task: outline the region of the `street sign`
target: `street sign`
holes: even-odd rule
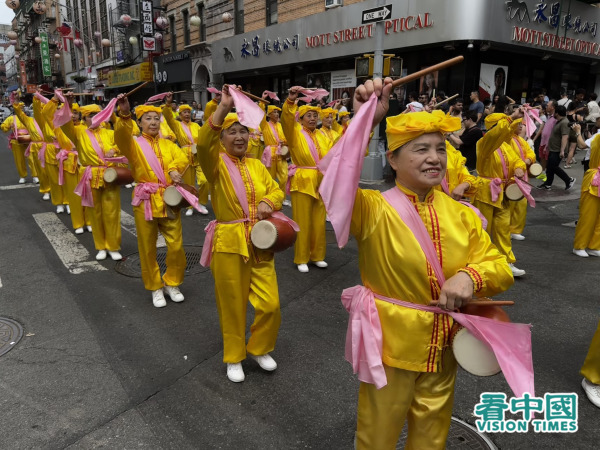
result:
[[[392,11],[392,5],[385,5],[374,8],[369,9],[362,12],[361,20],[362,25],[372,23],[379,22],[384,20],[390,16]]]
[[[49,49],[48,34],[44,31],[40,30],[38,34],[41,39],[40,48],[42,67],[43,77],[51,77],[51,65]]]

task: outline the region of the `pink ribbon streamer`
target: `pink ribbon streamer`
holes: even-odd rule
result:
[[[108,121],[111,117],[114,111],[118,99],[115,97],[109,101],[108,105],[100,112],[95,115],[92,120],[91,128],[96,128],[100,126],[104,122]]]
[[[157,101],[161,101],[170,93],[168,92],[164,92],[166,93],[162,93],[152,96],[151,97],[147,99],[146,103],[149,103]]]
[[[230,86],[229,92],[233,99],[238,117],[241,124],[253,129],[260,129],[260,126],[265,114],[264,110],[262,109],[248,97],[232,86]]]
[[[280,100],[276,93],[272,91],[265,90],[263,93],[264,96],[265,94],[271,99],[275,100],[279,102]]]
[[[136,184],[134,189],[132,203],[130,203],[134,206],[138,206],[144,201],[144,215],[146,221],[152,221],[153,219],[152,205],[150,200],[152,195],[158,191],[159,187],[159,183],[147,182]]]
[[[44,104],[48,103],[51,100],[49,99],[38,92],[35,92],[33,96],[39,100]]]
[[[93,197],[90,183],[92,178],[92,166],[87,166],[78,184],[74,190],[75,194],[80,196],[82,200],[81,199],[82,206],[87,207],[94,207]]]
[[[361,171],[364,160],[364,150],[368,143],[377,101],[377,97],[373,94],[369,100],[360,108],[345,133],[322,160],[317,165],[324,176],[319,188],[320,194],[323,200],[330,220],[335,231],[337,242],[340,248],[344,247],[348,241],[352,212],[360,178]]]
[[[534,207],[535,207],[536,203],[534,198],[532,197],[531,192],[532,187],[518,177],[514,177],[514,179],[517,185],[521,191],[524,195],[528,202],[529,206]]]
[[[313,100],[317,100],[321,98],[326,97],[330,94],[327,90],[319,88],[320,89],[314,89],[302,88],[298,91],[305,96],[308,100],[307,102],[309,102]]]
[[[56,110],[54,115],[53,122],[56,129],[62,126],[72,120],[72,114],[71,109],[69,104],[66,100],[61,92],[57,89],[56,95],[63,104],[63,105],[60,109]]]
[[[222,92],[217,89],[213,87],[209,87],[208,86],[207,91],[213,94],[218,94],[216,95],[222,94],[220,93]]]

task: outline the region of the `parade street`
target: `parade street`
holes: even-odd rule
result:
[[[10,153],[3,138],[0,144],[0,315],[23,325],[23,339],[0,358],[1,448],[101,448],[296,449],[353,449],[358,382],[343,355],[348,315],[340,301],[341,290],[360,283],[355,240],[342,251],[337,248],[332,231],[328,231],[328,270],[311,267],[309,274],[300,274],[292,261],[292,249],[277,255],[277,271],[282,308],[282,323],[275,355],[280,367],[273,373],[265,373],[251,360],[245,360],[246,382],[237,384],[226,380],[212,274],[193,263],[181,288],[187,299],[179,305],[170,301],[165,309],[154,308],[140,278],[125,276],[115,271],[115,261],[95,262],[91,232],[74,236],[67,214],[57,215],[31,184],[17,185]],[[557,184],[529,215],[525,241],[513,243],[519,266],[528,272],[500,297],[518,302],[507,310],[514,322],[532,323],[536,395],[542,397],[546,393],[578,393],[579,430],[575,433],[500,433],[487,436],[501,449],[595,449],[600,438],[599,412],[582,393],[580,369],[597,323],[599,258],[578,258],[571,253],[574,228],[562,225],[576,220],[578,187],[567,196]],[[474,424],[473,408],[482,392],[502,392],[512,396],[502,375],[479,379],[459,369],[453,416]],[[184,241],[188,254],[201,253],[205,225],[214,216],[183,217]],[[130,201],[131,191],[124,188],[121,193],[124,256],[137,253]],[[581,178],[581,166],[570,169],[571,175]],[[459,443],[448,440],[448,448],[462,448]],[[65,248],[65,239],[75,245]]]

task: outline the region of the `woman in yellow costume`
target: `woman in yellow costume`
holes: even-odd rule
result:
[[[588,398],[596,407],[600,408],[600,322],[590,345],[586,359],[580,373],[583,375],[582,386]]]
[[[474,297],[493,295],[507,289],[514,282],[505,259],[492,244],[474,211],[435,189],[444,179],[447,155],[443,134],[460,128],[460,119],[448,117],[440,111],[409,113],[387,118],[387,140],[389,147],[389,163],[396,172],[395,187],[386,192],[353,188],[342,194],[355,198],[350,220],[350,231],[358,242],[360,271],[363,284],[346,290],[341,299],[347,309],[358,312],[372,307],[380,322],[382,341],[379,379],[385,381],[380,389],[363,378],[359,390],[356,439],[356,449],[395,450],[404,423],[408,424],[407,449],[445,449],[451,418],[457,364],[448,343],[453,320],[446,314],[415,309],[437,300],[442,309],[453,310]],[[378,97],[372,124],[352,123],[347,133],[355,126],[375,126],[386,116],[392,84],[389,79],[368,81],[355,90],[354,110],[358,112],[362,106],[371,107],[371,93]],[[326,188],[349,190],[348,186],[330,185],[328,178]],[[364,354],[357,355],[363,362],[378,363]],[[424,235],[417,237],[415,228],[419,223]],[[341,163],[337,172],[350,172]],[[330,203],[329,216],[337,213]],[[428,251],[422,246],[428,242],[432,249]]]
[[[180,121],[176,120],[171,109],[173,95],[171,93],[165,97],[166,104],[162,110],[165,121],[175,135],[179,146],[187,158],[189,167],[183,175],[183,182],[193,187],[197,179],[198,187],[199,211],[205,215],[209,213],[204,205],[208,204],[209,185],[199,164],[196,156],[192,151],[198,142],[198,134],[201,126],[191,120],[191,107],[186,104],[180,105],[179,110]],[[186,216],[191,216],[194,208],[190,206],[186,211]]]
[[[211,197],[216,219],[206,228],[207,234],[203,249],[202,265],[210,265],[215,281],[216,299],[224,345],[223,361],[227,364],[227,377],[234,382],[240,382],[246,379],[241,362],[249,355],[265,370],[270,371],[277,369],[277,365],[269,353],[274,350],[281,319],[277,281],[273,253],[256,249],[250,242],[250,233],[253,226],[258,220],[270,217],[273,212],[281,209],[284,194],[259,160],[245,157],[249,136],[248,128],[239,123],[237,114],[229,114],[234,104],[228,86],[224,86],[219,106],[202,127],[198,141],[198,154],[201,166],[211,186]],[[254,321],[250,329],[251,335],[246,345],[246,313],[248,300],[255,309]]]
[[[332,128],[332,124],[335,122],[334,118],[338,111],[330,107],[325,109],[321,109],[320,113],[320,117],[322,125],[319,131],[326,139],[328,149],[331,149],[343,134]]]
[[[204,120],[206,121],[216,110],[221,100],[221,93],[215,88],[208,88],[208,92],[212,93],[216,96],[206,103],[205,107]]]
[[[460,201],[464,197],[473,197],[479,187],[479,182],[477,177],[470,174],[465,165],[466,159],[450,142],[446,141],[447,167],[446,173],[439,188],[456,200]]]
[[[8,133],[9,147],[12,150],[16,168],[19,176],[18,184],[23,184],[26,182],[27,172],[27,164],[28,162],[34,184],[39,182],[33,161],[29,158],[25,158],[25,151],[28,145],[25,141],[30,139],[28,131],[17,117],[13,114],[6,118],[0,126],[0,128],[3,132]],[[19,136],[21,136],[21,140],[19,140]]]
[[[40,183],[39,191],[43,196],[43,200],[50,200],[50,194],[51,190],[50,183],[46,169],[43,166],[40,157],[40,151],[44,152],[47,146],[42,132],[35,119],[26,115],[22,109],[24,104],[16,101],[13,105],[15,115],[27,131],[30,137],[30,141],[25,151],[25,156],[34,165],[36,173]],[[46,160],[46,155],[41,155],[45,166]]]
[[[478,190],[473,203],[485,217],[488,223],[487,230],[498,249],[506,257],[514,276],[520,276],[525,275],[525,271],[516,267],[514,263],[516,260],[512,250],[510,231],[511,212],[508,198],[504,194],[504,189],[509,181],[515,177],[523,178],[525,176],[526,164],[515,151],[510,143],[516,129],[521,121],[523,115],[521,110],[515,110],[510,117],[502,113],[494,113],[487,116],[485,120],[487,132],[477,143],[477,161],[476,168],[481,184]]]
[[[273,178],[278,181],[280,189],[285,192],[285,188],[288,178],[288,172],[287,155],[281,155],[281,147],[288,145],[280,121],[281,108],[270,104],[267,109],[267,115],[269,120],[263,120],[261,124],[261,131],[264,138],[264,142],[265,148],[261,156],[261,160]],[[287,200],[283,200],[283,206],[289,206],[292,204]]]
[[[133,128],[129,103],[127,97],[119,95],[120,119],[116,123],[114,136],[117,146],[128,159],[136,185],[133,194],[134,213],[143,282],[146,289],[152,291],[152,300],[155,307],[166,307],[165,293],[175,302],[183,301],[184,297],[179,288],[184,278],[186,259],[183,247],[180,210],[174,211],[175,218],[169,218],[163,196],[166,187],[183,181],[182,173],[188,164],[186,156],[177,145],[166,139],[159,137],[161,108],[145,105],[137,106],[135,112],[143,135],[134,139],[132,134]],[[162,279],[156,257],[156,242],[159,230],[167,243],[166,271]]]
[[[320,107],[305,105],[298,108],[297,103],[299,88],[292,88],[282,109],[281,124],[288,143],[293,164],[289,167],[288,176],[289,191],[291,196],[292,204],[293,219],[300,227],[295,244],[295,251],[294,262],[302,274],[309,271],[308,265],[309,261],[321,268],[326,268],[326,242],[325,227],[326,213],[322,200],[318,191],[322,176],[317,167],[318,162],[326,155],[329,150],[325,136],[317,130]],[[299,122],[294,118],[298,112]]]
[[[120,252],[121,243],[120,202],[120,186],[116,184],[105,183],[103,177],[105,169],[124,162],[124,158],[118,158],[118,150],[114,142],[114,132],[100,125],[92,128],[92,118],[101,111],[100,105],[92,104],[80,107],[80,113],[85,124],[76,126],[70,121],[61,126],[62,131],[75,145],[78,152],[79,164],[85,169],[75,192],[82,197],[82,205],[89,207],[88,211],[91,215],[92,231],[95,247],[98,252],[96,256],[96,260],[105,260],[108,253],[113,260],[122,260]],[[72,94],[66,94],[69,102],[73,98]],[[56,96],[54,101],[58,104],[59,100]]]

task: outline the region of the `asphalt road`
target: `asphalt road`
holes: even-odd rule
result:
[[[67,255],[67,266],[59,256],[56,245],[44,232],[59,233],[71,227],[68,215],[56,215],[50,202],[43,201],[35,188],[5,189],[16,184],[18,178],[5,139],[0,144],[0,316],[14,319],[24,326],[25,337],[0,359],[0,449],[50,448],[279,449],[351,449],[355,425],[358,383],[343,356],[347,315],[340,302],[341,289],[360,283],[356,245],[352,240],[344,251],[336,248],[332,233],[328,233],[328,270],[312,268],[307,275],[296,272],[291,249],[276,257],[283,319],[276,350],[273,354],[280,367],[274,374],[264,373],[253,361],[245,361],[246,381],[237,385],[226,380],[212,277],[209,271],[190,275],[181,287],[187,301],[155,309],[140,279],[117,274],[113,260],[93,264],[95,252],[90,232],[76,237],[77,252]],[[581,391],[579,370],[600,317],[597,291],[600,260],[571,255],[574,228],[562,225],[576,220],[578,192],[564,194],[559,180],[554,191],[534,193],[540,202],[529,214],[525,241],[514,243],[519,266],[528,273],[501,297],[518,301],[509,311],[514,322],[532,323],[536,393],[569,392],[579,393],[579,431],[572,434],[500,433],[488,435],[501,449],[596,449],[600,440],[600,411],[589,403]],[[482,392],[510,392],[502,376],[478,379],[460,370],[457,382],[453,415],[474,424],[473,409]],[[213,216],[183,217],[185,245],[202,246],[205,226]],[[123,230],[123,255],[138,252],[134,235]],[[131,215],[130,191],[122,189],[122,210]],[[569,171],[581,180],[581,165]]]

